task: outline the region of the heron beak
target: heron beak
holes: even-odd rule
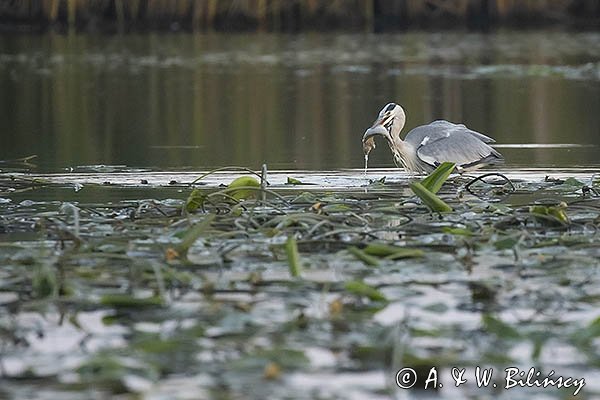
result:
[[[385,125],[390,123],[388,122],[390,121],[389,117],[383,117],[377,119],[370,128],[366,130],[363,136],[362,142],[365,155],[368,155],[371,150],[375,148],[375,136],[381,136],[385,138],[389,143],[393,143],[392,137],[390,132]]]
[[[390,138],[390,134],[388,130],[380,123],[376,123],[370,128],[366,130],[363,136],[363,142],[367,141],[366,140],[375,136],[382,136],[389,140]]]
[[[388,131],[381,123],[376,123],[370,128],[366,130],[363,136],[362,142],[363,146],[363,151],[366,156],[376,147],[375,142],[375,136],[384,136],[388,141],[390,137]]]
[[[374,138],[376,136],[383,136],[386,140],[391,141],[391,135],[389,130],[385,127],[386,123],[386,118],[378,118],[370,128],[366,130],[363,136],[363,144],[370,138]]]

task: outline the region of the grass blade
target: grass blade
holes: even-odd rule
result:
[[[370,243],[364,249],[364,253],[371,256],[383,257],[394,260],[404,258],[420,257],[424,256],[424,251],[420,249],[408,248],[391,245],[389,245],[382,243]]]
[[[358,259],[362,261],[366,264],[370,266],[374,266],[375,267],[379,265],[379,260],[371,255],[368,254],[364,251],[357,248],[357,247],[352,246],[348,248],[348,251]]]
[[[192,226],[184,235],[180,243],[176,246],[175,250],[181,254],[185,254],[202,233],[208,229],[215,218],[215,215],[209,214],[200,222]]]
[[[387,298],[377,289],[361,281],[347,281],[344,287],[346,291],[355,295],[362,297],[366,297],[373,301],[379,301],[386,302]]]
[[[296,240],[291,235],[287,240],[285,244],[285,249],[288,261],[289,270],[292,277],[299,277],[301,269],[300,260],[299,254]]]

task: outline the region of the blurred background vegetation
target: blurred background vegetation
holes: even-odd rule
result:
[[[40,167],[49,170],[87,164],[124,164],[142,167],[216,167],[235,164],[257,167],[265,161],[273,168],[355,168],[364,165],[360,137],[384,104],[394,100],[407,108],[407,129],[441,118],[462,123],[496,138],[499,143],[565,143],[600,145],[600,63],[600,0],[34,0],[5,0],[0,5],[0,115],[0,160],[37,154]],[[542,165],[565,166],[598,164],[595,147],[577,149],[503,149],[511,165]],[[390,166],[389,153],[383,149],[372,156],[372,166]]]
[[[481,29],[497,25],[521,26],[561,24],[577,27],[598,27],[600,18],[600,1],[595,0],[325,0],[5,0],[0,3],[0,24],[5,29],[20,29],[75,28],[85,30],[139,30],[143,29],[196,30],[247,30],[292,31],[311,29],[323,30],[340,29],[362,29],[370,31],[394,30],[415,27],[451,27],[462,26]]]

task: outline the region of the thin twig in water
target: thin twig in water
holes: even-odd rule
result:
[[[248,172],[260,178],[263,177],[258,173],[248,168],[244,167],[230,166],[226,166],[228,167],[222,167],[208,172],[204,174],[197,178],[189,184],[189,186],[193,185],[207,176],[208,176],[215,173],[223,171],[232,171],[230,170],[239,171],[243,171]],[[269,185],[271,184],[265,179],[266,184]]]
[[[504,175],[500,173],[489,173],[482,175],[475,178],[465,185],[465,189],[471,193],[471,194],[475,194],[470,189],[471,186],[475,183],[479,181],[481,181],[485,183],[484,179],[491,176],[497,176],[502,178],[510,185],[512,192],[516,191],[516,189],[514,185],[510,179]]]

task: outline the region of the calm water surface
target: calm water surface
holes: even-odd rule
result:
[[[509,166],[555,167],[600,165],[597,156],[600,143],[600,33],[542,32],[480,34],[448,32],[381,35],[341,34],[267,35],[199,35],[187,34],[107,36],[75,35],[3,35],[0,40],[0,160],[38,154],[38,171],[53,171],[75,166],[104,164],[159,168],[210,168],[229,165],[241,165],[256,168],[266,162],[271,169],[299,169],[362,168],[363,162],[360,138],[381,107],[391,100],[403,104],[408,114],[407,129],[440,118],[462,123],[496,138],[499,143],[582,144],[580,148],[502,148]],[[371,166],[391,166],[391,156],[383,144],[373,153]]]

